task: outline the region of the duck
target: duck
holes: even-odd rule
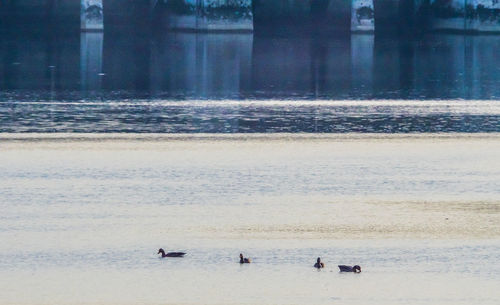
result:
[[[318,256],[317,261],[314,266],[315,268],[319,269],[324,268],[324,264],[325,263],[321,262],[321,258],[319,257]]]
[[[240,253],[239,258],[240,256],[240,260],[239,263],[242,264],[247,263],[251,263],[251,259],[249,258],[245,258],[244,259],[243,254]]]
[[[187,253],[181,252],[171,252],[165,253],[165,251],[161,248],[160,247],[157,254],[160,254],[161,252],[161,257],[182,257]]]
[[[360,273],[361,271],[361,267],[358,265],[352,266],[342,265],[338,265],[340,272],[349,272]]]

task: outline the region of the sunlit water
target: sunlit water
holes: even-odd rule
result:
[[[0,303],[9,304],[498,304],[500,300],[500,192],[499,134],[455,135],[438,134],[401,136],[365,135],[209,135],[90,135],[2,134],[0,141]],[[188,252],[187,257],[160,259],[156,254],[159,247]],[[360,274],[339,274],[336,264],[360,264],[364,271]],[[251,265],[240,266],[237,261],[240,251],[254,260]],[[319,255],[325,262],[327,268],[318,272],[312,266]]]
[[[269,100],[255,101],[249,100],[195,101],[143,100],[119,101],[111,100],[99,101],[70,101],[0,102],[0,132],[40,132],[51,133],[56,132],[101,133],[117,132],[122,133],[281,133],[285,132],[328,133],[417,133],[440,132],[500,132],[500,101],[416,101],[412,100],[360,101],[279,101]]]
[[[0,304],[436,304],[500,304],[500,267],[500,87],[499,36],[428,35],[414,40],[388,39],[365,34],[345,37],[266,37],[243,34],[210,35],[187,33],[167,33],[153,37],[111,33],[88,33],[67,37],[52,33],[35,34],[2,33],[0,52]],[[182,259],[159,259],[156,253],[160,247],[189,253]],[[364,270],[361,274],[339,274],[336,264],[360,264]],[[240,251],[253,259],[253,264],[241,266],[237,263]],[[319,255],[327,265],[319,273],[312,266]]]
[[[267,36],[247,34],[224,34],[166,33],[153,35],[135,35],[125,29],[103,33],[61,34],[53,32],[30,33],[20,32],[2,32],[0,43],[0,132],[159,133],[271,133],[278,132],[341,133],[500,132],[500,60],[498,56],[500,37],[493,35],[461,35],[435,34],[409,39],[369,35],[327,36]]]

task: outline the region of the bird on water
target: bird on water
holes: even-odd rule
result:
[[[161,248],[160,247],[157,254],[161,254],[161,257],[182,257],[187,253],[181,252],[171,252],[165,253],[165,251]]]
[[[244,259],[243,254],[240,253],[239,258],[240,256],[240,260],[239,263],[242,264],[247,263],[251,263],[251,259],[249,258],[245,258]]]
[[[318,256],[317,261],[314,266],[315,268],[319,269],[324,268],[324,264],[325,263],[321,262],[321,258],[319,257]]]
[[[338,265],[340,272],[349,272],[360,273],[361,271],[361,267],[359,265],[351,266],[342,265]]]

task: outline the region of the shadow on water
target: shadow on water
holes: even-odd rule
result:
[[[500,99],[500,60],[497,53],[500,48],[500,36],[429,35],[412,41],[366,35],[353,35],[346,37],[286,37],[255,36],[251,34],[216,34],[170,33],[152,36],[130,35],[125,32],[112,33],[84,33],[78,36],[32,35],[4,35],[0,45],[0,95],[12,94],[21,101],[25,95],[18,90],[28,91],[41,99],[57,97],[67,99],[93,96],[103,98],[232,99]]]

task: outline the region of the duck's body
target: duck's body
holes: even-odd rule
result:
[[[352,266],[342,265],[338,265],[340,272],[349,272],[360,273],[361,271],[361,267],[358,265]]]
[[[324,264],[325,263],[321,262],[321,260],[318,256],[317,261],[314,266],[315,268],[319,269],[324,268]]]
[[[240,262],[239,260],[240,264],[249,263],[251,263],[251,259],[247,258],[244,258],[242,253],[241,255],[240,253]]]
[[[161,257],[182,257],[187,253],[181,252],[171,252],[165,253],[165,252],[161,247],[158,251],[158,254],[161,254]]]

